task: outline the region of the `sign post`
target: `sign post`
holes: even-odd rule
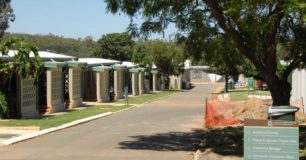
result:
[[[244,134],[244,160],[261,160],[265,159],[278,160],[299,160],[299,128],[297,122],[293,121],[275,121],[265,120],[245,119]]]

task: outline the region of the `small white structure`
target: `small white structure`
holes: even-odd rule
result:
[[[306,96],[306,69],[297,69],[292,72],[292,95],[291,99],[294,100],[296,100],[302,98],[302,101],[304,101],[304,111],[306,110],[305,106]]]

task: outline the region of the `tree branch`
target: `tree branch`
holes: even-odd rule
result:
[[[271,22],[270,28],[268,32],[266,37],[267,41],[267,46],[268,46],[266,50],[267,56],[266,54],[265,64],[269,64],[269,69],[271,72],[275,72],[276,70],[276,36],[278,29],[280,25],[281,20],[284,16],[283,11],[282,13],[283,7],[283,1],[281,0],[279,0],[277,5],[274,11],[273,11],[274,13],[270,15],[272,19],[270,20]],[[273,17],[274,15],[275,17],[275,18]]]
[[[252,61],[257,68],[261,71],[265,71],[265,67],[261,62],[255,55],[255,53],[251,52],[250,53],[251,49],[248,48],[250,47],[245,46],[244,41],[242,37],[239,33],[239,32],[234,29],[227,21],[222,11],[215,0],[202,0],[211,10],[211,12],[214,17],[217,21],[220,26],[233,41],[235,45],[240,51],[243,54]]]

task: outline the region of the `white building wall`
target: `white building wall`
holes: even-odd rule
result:
[[[303,97],[304,107],[304,112],[306,109],[306,104],[305,106],[306,96],[306,69],[297,69],[292,72],[292,95],[291,99],[294,100],[296,100],[302,97]]]

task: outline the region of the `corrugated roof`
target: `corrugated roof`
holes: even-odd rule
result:
[[[78,61],[81,62],[85,62],[89,65],[96,65],[103,64],[101,65],[106,64],[115,64],[120,63],[120,61],[107,59],[99,58],[79,58]]]
[[[44,59],[76,59],[76,57],[66,55],[54,53],[45,51],[38,51],[39,56]],[[10,50],[8,53],[8,57],[12,57],[17,54],[17,51],[15,50]],[[30,54],[30,57],[33,57],[34,55],[34,54],[32,51]],[[2,53],[0,53],[0,56],[2,56]]]
[[[132,62],[125,61],[121,63],[123,64],[121,65],[123,65],[129,68],[138,67],[138,65]]]

